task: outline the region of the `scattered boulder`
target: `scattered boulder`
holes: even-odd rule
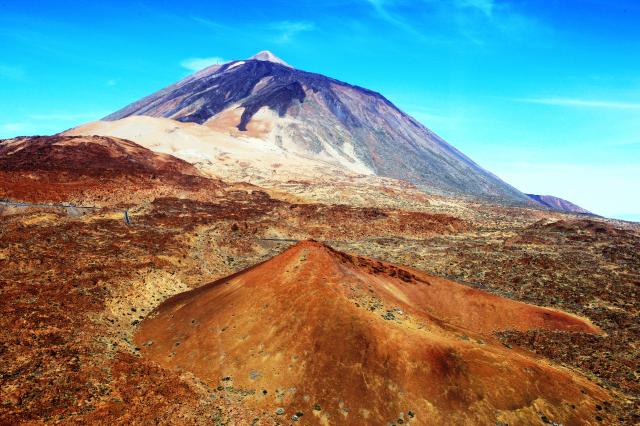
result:
[[[386,320],[393,320],[396,318],[393,312],[389,310],[384,314],[381,316]]]

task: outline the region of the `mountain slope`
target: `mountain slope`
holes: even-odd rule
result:
[[[135,339],[145,357],[171,368],[191,372],[210,385],[237,394],[244,406],[286,423],[295,412],[303,413],[303,424],[382,424],[402,422],[421,424],[532,424],[541,421],[542,416],[562,424],[589,424],[593,421],[595,404],[608,397],[602,389],[571,372],[554,367],[523,352],[503,347],[492,335],[492,331],[510,329],[525,331],[532,329],[567,330],[600,333],[589,321],[557,311],[508,300],[413,270],[338,252],[317,242],[308,241],[297,244],[270,260],[195,290],[177,295],[163,303],[142,322]],[[287,417],[278,416],[280,406]]]
[[[353,169],[382,176],[402,179],[414,183],[431,192],[471,196],[511,203],[535,205],[529,198],[484,169],[411,117],[401,111],[379,93],[320,75],[295,69],[268,52],[262,52],[251,59],[211,66],[118,111],[106,117],[105,120],[117,120],[136,115],[170,118],[179,121],[196,123],[216,129],[269,140],[286,151],[340,165],[346,163],[354,165]]]
[[[49,137],[22,137],[0,141],[0,197],[23,201],[42,202],[76,201],[82,204],[88,203],[109,204],[142,199],[152,194],[165,196],[186,191],[208,190],[213,193],[223,186],[222,182],[207,179],[192,165],[173,156],[154,152],[128,140],[99,136],[53,136]]]
[[[591,212],[583,208],[564,199],[550,195],[546,195],[526,194],[530,198],[548,208],[559,211],[571,213],[592,214]]]
[[[127,140],[114,138],[95,136],[90,137],[70,136],[58,136],[48,137],[22,137],[0,141],[0,169],[6,171],[36,170],[67,171],[74,171],[86,174],[102,175],[110,172],[122,174],[149,174],[174,175],[185,174],[199,176],[198,170],[191,164],[166,154],[156,153]]]

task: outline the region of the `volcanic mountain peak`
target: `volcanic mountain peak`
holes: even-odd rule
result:
[[[513,204],[536,205],[534,201],[481,167],[416,120],[400,110],[379,93],[325,76],[292,68],[269,52],[262,52],[248,60],[232,62],[208,68],[136,102],[108,116],[103,120],[112,121],[140,115],[165,118],[197,124],[242,138],[253,137],[255,145],[271,144],[275,149],[348,170],[358,170],[369,174],[408,181],[427,191],[440,194],[468,196]]]
[[[283,65],[288,67],[293,69],[293,67],[275,55],[271,52],[267,50],[263,50],[252,56],[247,60],[255,60],[271,62]]]
[[[580,425],[593,416],[593,405],[607,397],[605,391],[567,370],[558,369],[522,352],[505,348],[492,335],[493,330],[541,328],[598,332],[588,321],[564,313],[508,300],[410,269],[341,253],[315,241],[304,241],[263,263],[165,301],[142,323],[135,338],[145,356],[167,367],[190,371],[211,385],[242,390],[246,407],[272,414],[279,405],[288,413],[302,412],[308,424],[385,424],[397,421],[399,413],[406,413],[419,424],[519,424],[539,422],[541,410],[557,422]]]

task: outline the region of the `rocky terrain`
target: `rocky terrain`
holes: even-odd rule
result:
[[[90,206],[139,201],[163,194],[173,195],[190,193],[190,197],[198,198],[197,191],[215,193],[223,184],[219,181],[205,178],[193,165],[172,156],[153,152],[127,140],[97,136],[54,136],[50,137],[26,137],[0,141],[0,198],[23,201],[42,202],[64,202]]]
[[[252,59],[210,67],[102,121],[84,125],[57,136],[16,138],[0,141],[0,424],[141,424],[212,425],[359,424],[385,425],[488,424],[634,425],[640,423],[640,224],[566,212],[567,205],[543,206],[488,174],[373,92],[294,69],[264,52]],[[426,161],[406,164],[386,154],[391,140],[407,142],[404,158],[417,158],[429,150]],[[305,132],[318,132],[323,147],[313,155],[290,142],[305,139]],[[366,142],[372,128],[396,130],[378,138],[380,151]],[[278,132],[296,130],[296,119],[305,124],[294,139],[276,139]],[[235,93],[229,104],[216,94],[219,86]],[[323,137],[322,122],[339,130]],[[402,173],[386,173],[386,163]],[[433,166],[434,181],[423,168]],[[315,113],[325,118],[311,126]]]
[[[498,409],[499,392],[519,383],[486,388],[496,381],[465,369],[454,376],[473,381],[489,399],[474,421],[488,424],[562,420],[567,424],[633,424],[638,421],[638,296],[640,239],[637,226],[524,209],[433,199],[418,209],[397,209],[286,200],[251,186],[229,185],[208,200],[162,196],[136,204],[129,199],[75,216],[61,209],[37,207],[4,207],[0,226],[1,320],[0,418],[4,423],[33,422],[87,423],[97,421],[135,424],[153,422],[180,424],[289,424],[301,412],[297,424],[312,424],[367,415],[393,423],[434,424],[447,407],[472,422],[462,408],[474,399],[454,392],[428,409],[405,388],[390,386],[385,400],[365,411],[355,410],[359,396],[339,395],[344,389],[339,381],[305,402],[302,383],[288,387],[278,383],[288,377],[287,357],[276,357],[280,381],[270,381],[269,358],[263,359],[256,381],[240,367],[252,359],[250,348],[234,353],[238,360],[209,376],[189,364],[189,357],[177,361],[150,354],[154,338],[144,337],[145,318],[171,296],[212,282],[278,255],[299,240],[315,238],[343,251],[406,266],[399,268],[333,252],[323,246],[304,255],[297,249],[293,265],[258,274],[261,282],[285,285],[275,275],[283,268],[304,281],[305,269],[314,267],[313,256],[327,257],[343,275],[345,267],[359,270],[339,279],[327,265],[319,268],[344,295],[341,303],[350,310],[341,315],[321,307],[331,298],[310,304],[287,297],[240,297],[243,303],[271,304],[270,321],[292,311],[278,336],[301,340],[302,352],[314,343],[307,330],[289,334],[285,330],[307,326],[303,311],[319,304],[328,330],[361,315],[361,332],[372,349],[380,340],[394,342],[386,357],[369,351],[372,369],[377,358],[399,367],[402,358],[393,358],[425,347],[418,335],[437,336],[441,350],[455,349],[460,359],[442,364],[471,369],[474,357],[488,350],[496,358],[532,363],[538,381],[555,371],[581,384],[588,394],[566,396],[579,387],[548,388],[543,399],[523,409]],[[589,319],[603,334],[590,329],[573,331],[535,326],[502,326],[483,329],[481,323],[460,323],[453,313],[435,315],[428,297],[420,309],[415,295],[405,299],[389,284],[381,285],[376,270],[400,288],[417,285],[403,281],[400,271],[429,280],[447,279],[506,298],[560,310]],[[241,319],[240,310],[222,316],[202,344],[214,344],[222,328],[230,325],[226,352],[245,335],[258,345],[268,327],[244,334],[232,328]],[[363,348],[345,341],[343,355]],[[129,208],[131,225],[122,221],[122,206]],[[190,323],[189,317],[186,326],[206,333],[206,327]],[[445,302],[454,296],[445,293],[432,299]],[[393,376],[397,386],[405,382],[402,376]],[[548,400],[556,392],[562,392],[559,400]],[[386,370],[364,370],[373,376]],[[312,287],[324,291],[321,280]]]

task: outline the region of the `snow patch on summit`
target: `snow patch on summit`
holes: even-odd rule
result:
[[[250,60],[257,60],[271,62],[280,64],[288,67],[293,69],[293,67],[267,50],[264,50],[248,58]]]

